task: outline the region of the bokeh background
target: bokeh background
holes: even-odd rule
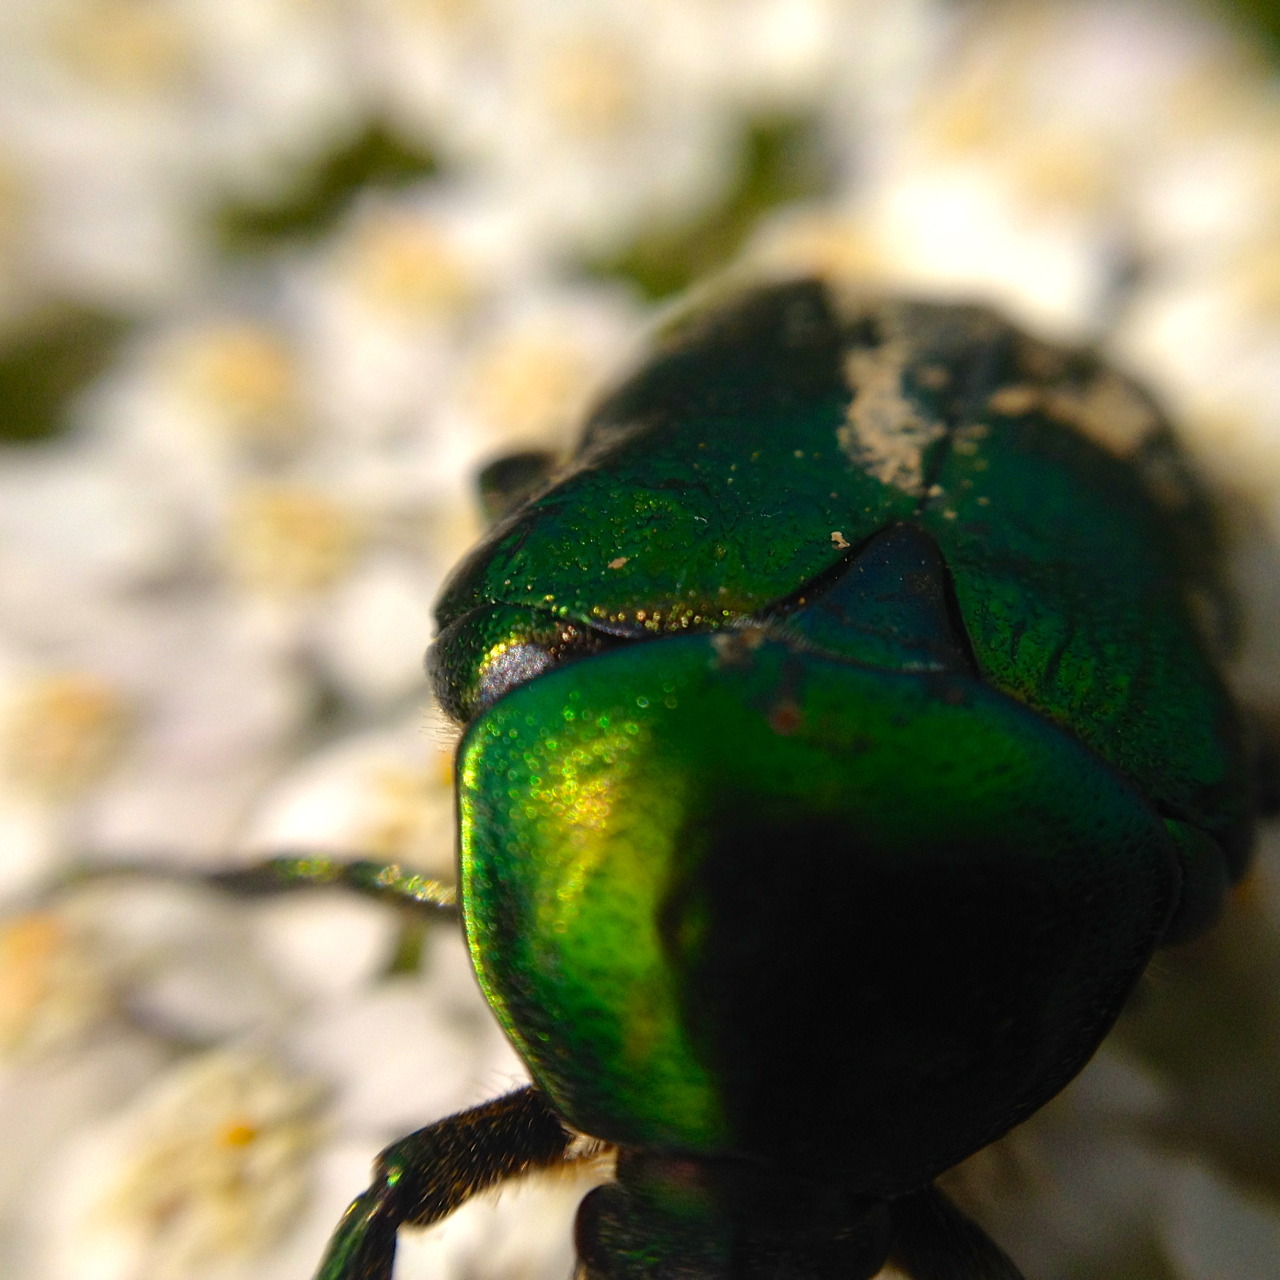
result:
[[[512,1086],[522,1070],[481,1006],[457,937],[332,893],[245,904],[178,881],[64,883],[70,871],[147,857],[178,868],[236,864],[285,847],[384,856],[452,877],[451,733],[429,706],[420,667],[441,577],[480,528],[471,482],[478,465],[513,447],[566,448],[593,393],[636,356],[652,318],[688,284],[729,267],[764,276],[817,271],[864,286],[988,300],[1046,336],[1095,343],[1157,390],[1221,505],[1242,612],[1237,684],[1264,721],[1280,722],[1280,6],[1105,0],[1053,4],[884,0],[21,0],[0,6],[0,1121],[0,1274],[18,1280],[303,1280],[378,1148],[411,1128]],[[1211,938],[1160,957],[1113,1039],[1075,1085],[1029,1124],[952,1175],[948,1186],[1038,1280],[1261,1280],[1280,1275],[1280,846],[1266,833],[1257,871]],[[442,1280],[564,1280],[573,1209],[587,1182],[534,1180],[403,1243],[398,1276]]]

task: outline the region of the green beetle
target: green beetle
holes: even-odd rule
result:
[[[772,285],[692,309],[661,332],[653,358],[596,409],[574,458],[551,472],[530,458],[494,473],[495,504],[509,508],[445,586],[429,665],[441,703],[466,728],[459,751],[461,909],[479,982],[536,1084],[396,1143],[338,1231],[321,1273],[328,1280],[389,1277],[397,1225],[438,1220],[479,1188],[610,1145],[618,1149],[618,1180],[589,1194],[578,1215],[580,1277],[861,1279],[891,1260],[915,1280],[994,1280],[1019,1274],[1002,1252],[931,1185],[936,1176],[1009,1130],[1060,1090],[1096,1051],[1156,947],[1203,931],[1248,861],[1256,769],[1216,663],[1225,626],[1211,514],[1151,400],[1089,353],[1044,345],[980,308],[846,297],[817,280]]]

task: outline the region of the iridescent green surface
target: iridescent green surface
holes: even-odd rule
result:
[[[1210,653],[1221,629],[1211,521],[1150,402],[1090,356],[1036,344],[981,309],[835,300],[815,282],[758,291],[668,328],[654,359],[597,410],[577,458],[503,522],[461,567],[443,596],[433,670],[445,706],[470,726],[460,754],[463,910],[481,984],[540,1084],[574,1126],[630,1146],[751,1156],[884,1195],[912,1188],[1001,1133],[1058,1090],[1094,1051],[1159,939],[1203,929],[1248,850],[1252,784],[1237,725]]]
[[[500,702],[472,729],[463,752],[463,886],[470,940],[483,986],[539,1080],[577,1126],[624,1144],[763,1154],[780,1164],[883,1191],[917,1184],[991,1138],[1059,1088],[1110,1023],[1164,922],[1176,885],[1174,847],[1150,808],[1074,739],[967,676],[888,673],[814,658],[767,641],[745,658],[721,659],[711,638],[685,636],[628,649],[538,678]]]
[[[754,294],[746,304],[674,328],[652,362],[595,413],[581,450],[558,482],[497,527],[458,570],[438,605],[443,691],[467,683],[497,641],[484,625],[495,601],[539,611],[544,629],[570,623],[626,638],[739,624],[847,559],[847,552],[894,520],[913,519],[937,539],[951,571],[968,635],[987,678],[1078,733],[1176,815],[1227,834],[1246,819],[1233,715],[1188,604],[1217,606],[1211,530],[1197,493],[1145,400],[1091,357],[1034,343],[980,309],[902,303],[854,305],[841,320],[822,286],[804,284]],[[1147,412],[1154,428],[1124,458],[1080,435],[1078,423],[1112,419],[1116,433],[1140,432]],[[849,365],[862,361],[860,400],[874,429],[909,443],[858,442]],[[521,639],[535,628],[522,619],[507,635]],[[902,421],[915,430],[917,466]]]

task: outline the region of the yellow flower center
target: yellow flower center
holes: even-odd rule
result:
[[[83,1223],[87,1232],[122,1233],[138,1241],[144,1263],[136,1272],[161,1280],[181,1280],[217,1264],[244,1259],[271,1247],[294,1221],[306,1194],[311,1159],[321,1132],[316,1111],[320,1096],[315,1084],[288,1074],[266,1061],[223,1052],[191,1061],[149,1092],[135,1107],[125,1160]]]
[[[234,1148],[245,1147],[251,1144],[259,1135],[259,1127],[243,1119],[230,1121],[222,1127],[218,1140],[221,1145]]]
[[[52,911],[33,911],[0,924],[0,1058],[33,1057],[68,1046],[104,1016],[110,1006],[109,982],[100,962],[71,928]]]
[[[439,230],[409,215],[387,212],[368,219],[357,231],[348,251],[348,269],[359,292],[374,306],[394,312],[405,312],[443,318],[466,309],[475,291],[474,281],[462,255]]]
[[[619,48],[596,38],[584,36],[563,43],[548,56],[542,69],[543,93],[553,117],[569,132],[583,137],[598,138],[621,131],[634,119],[638,106],[635,62]]]
[[[65,941],[65,931],[60,921],[48,913],[32,913],[10,921],[0,931],[0,1046],[9,1048],[22,1040],[42,1002],[50,991],[54,962]]]
[[[574,418],[590,386],[590,368],[584,353],[566,337],[544,333],[512,337],[500,342],[479,357],[471,372],[468,399],[479,417],[506,435],[542,440]]]
[[[359,542],[357,523],[352,513],[327,494],[299,486],[259,484],[246,489],[231,516],[228,545],[232,571],[246,586],[271,594],[297,594],[320,590],[338,580],[351,565]]]
[[[152,0],[80,0],[64,16],[53,33],[54,45],[65,66],[92,86],[114,92],[137,95],[161,92],[169,89],[191,73],[193,58],[192,32],[184,25],[177,7]]]
[[[291,354],[280,336],[265,327],[244,322],[216,326],[192,338],[178,355],[179,377],[193,396],[213,407],[216,417],[230,434],[245,442],[267,445],[286,443],[297,433],[299,418],[297,403],[297,373]]]
[[[122,696],[98,677],[85,673],[59,673],[36,678],[16,694],[4,729],[3,756],[5,770],[15,781],[47,798],[60,798],[77,791],[104,774],[124,736],[128,718]]]

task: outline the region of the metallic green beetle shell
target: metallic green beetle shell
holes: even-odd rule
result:
[[[470,725],[460,750],[461,874],[467,933],[483,988],[535,1077],[571,1124],[622,1144],[764,1160],[887,1196],[919,1184],[1009,1128],[1058,1090],[1093,1052],[1161,937],[1202,926],[1249,850],[1252,788],[1234,712],[1209,653],[1220,604],[1210,517],[1150,400],[1087,353],[1048,348],[977,308],[839,299],[807,280],[752,292],[670,327],[651,361],[600,406],[568,467],[497,526],[456,572],[441,600],[432,667],[443,703]]]

